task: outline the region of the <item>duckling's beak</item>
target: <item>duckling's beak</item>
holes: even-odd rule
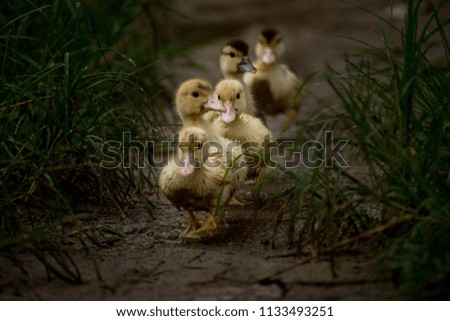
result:
[[[188,156],[186,156],[183,162],[184,162],[184,166],[180,168],[180,174],[184,177],[186,177],[190,175],[194,172],[194,167],[191,163],[190,161],[190,157]]]
[[[220,102],[217,98],[213,97],[209,97],[207,102],[208,103],[204,104],[204,108],[211,110],[225,112],[226,110],[226,109]]]
[[[241,72],[248,72],[255,73],[257,70],[251,62],[249,58],[246,56],[244,57],[243,57],[241,62],[238,65],[238,71]]]
[[[275,56],[274,51],[270,48],[265,48],[265,49],[262,56],[262,61],[266,64],[272,64],[275,60],[276,57]]]
[[[233,106],[230,102],[226,102],[225,104],[226,112],[224,113],[222,113],[221,118],[223,122],[227,123],[227,124],[232,122],[235,120],[236,114],[235,110]]]

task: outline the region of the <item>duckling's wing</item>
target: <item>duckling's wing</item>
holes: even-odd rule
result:
[[[300,88],[302,81],[295,71],[287,66],[287,65],[282,64],[284,65],[280,65],[280,68],[286,81],[286,87],[290,89],[288,91],[297,90]]]

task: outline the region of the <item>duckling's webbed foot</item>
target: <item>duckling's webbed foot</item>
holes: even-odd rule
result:
[[[185,231],[180,235],[180,238],[189,239],[196,239],[200,238],[196,235],[197,230],[201,229],[201,225],[200,223],[195,216],[192,210],[189,210],[189,224]]]
[[[224,219],[213,214],[210,214],[204,223],[199,229],[194,232],[197,237],[198,238],[202,238],[215,236],[218,231],[225,227],[226,229],[229,225],[225,223]]]

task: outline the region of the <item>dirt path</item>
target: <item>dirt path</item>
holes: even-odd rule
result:
[[[294,253],[296,249],[285,246],[283,228],[273,237],[278,204],[256,215],[251,209],[231,208],[227,215],[229,227],[223,236],[203,243],[192,243],[181,241],[178,237],[185,227],[187,218],[163,200],[163,204],[156,214],[156,219],[151,219],[143,208],[137,207],[129,212],[127,218],[119,222],[116,214],[103,215],[101,220],[97,220],[92,224],[116,228],[126,235],[122,238],[107,234],[96,236],[99,246],[97,253],[103,281],[97,280],[92,262],[87,259],[76,238],[69,239],[67,245],[71,254],[83,275],[84,285],[70,285],[56,278],[49,280],[43,267],[27,256],[22,257],[29,270],[32,291],[12,286],[10,280],[3,278],[0,295],[2,300],[33,299],[38,298],[46,300],[239,300],[328,300],[374,299],[387,298],[392,291],[392,285],[376,279],[370,274],[371,264],[370,253],[353,252],[339,256],[335,263],[335,276],[328,261],[297,257]]]
[[[1,281],[0,299],[20,299],[39,298],[47,300],[276,300],[317,300],[384,299],[391,297],[393,287],[391,283],[374,279],[371,273],[373,266],[370,253],[354,252],[339,256],[334,265],[334,276],[329,261],[297,257],[285,243],[283,224],[274,237],[274,230],[279,203],[256,214],[252,207],[230,209],[227,214],[229,227],[222,237],[205,243],[188,243],[177,238],[187,223],[186,217],[163,198],[153,220],[140,204],[129,211],[122,222],[115,213],[102,215],[100,220],[91,224],[113,226],[124,233],[124,238],[108,235],[99,236],[101,246],[97,253],[103,281],[97,279],[93,266],[74,239],[69,249],[83,273],[85,283],[81,285],[69,285],[57,279],[49,282],[43,267],[25,256],[26,264],[32,267],[30,278],[33,291],[16,288],[7,278]],[[323,80],[323,71],[327,63],[338,69],[343,69],[342,52],[355,48],[353,43],[337,36],[353,37],[374,43],[380,41],[374,29],[379,24],[377,19],[353,7],[331,0],[322,1],[294,0],[285,1],[253,0],[203,1],[180,1],[179,10],[195,19],[178,18],[172,26],[176,38],[182,29],[181,40],[199,47],[192,52],[192,59],[205,67],[205,71],[194,69],[179,59],[162,66],[173,75],[169,87],[191,77],[203,77],[214,83],[221,77],[218,68],[218,55],[223,44],[233,38],[242,38],[253,46],[257,33],[264,27],[274,27],[282,31],[286,44],[285,62],[302,75],[319,72],[310,88],[310,93],[304,97],[304,106],[299,120],[317,107],[315,98],[325,98],[330,92]],[[386,18],[389,13],[389,0],[358,1],[367,9]],[[281,175],[275,173],[271,187],[264,192],[272,194],[289,182]],[[269,120],[269,126],[276,132],[284,117],[280,116]]]

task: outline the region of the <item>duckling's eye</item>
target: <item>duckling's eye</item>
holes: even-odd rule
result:
[[[233,58],[237,55],[233,52],[230,52],[229,54],[231,58]]]
[[[236,98],[239,99],[240,99],[240,93],[237,93],[237,94]]]
[[[198,91],[194,91],[190,94],[194,97],[199,97],[199,92]]]
[[[221,100],[221,98],[219,94],[218,96],[218,100]]]

